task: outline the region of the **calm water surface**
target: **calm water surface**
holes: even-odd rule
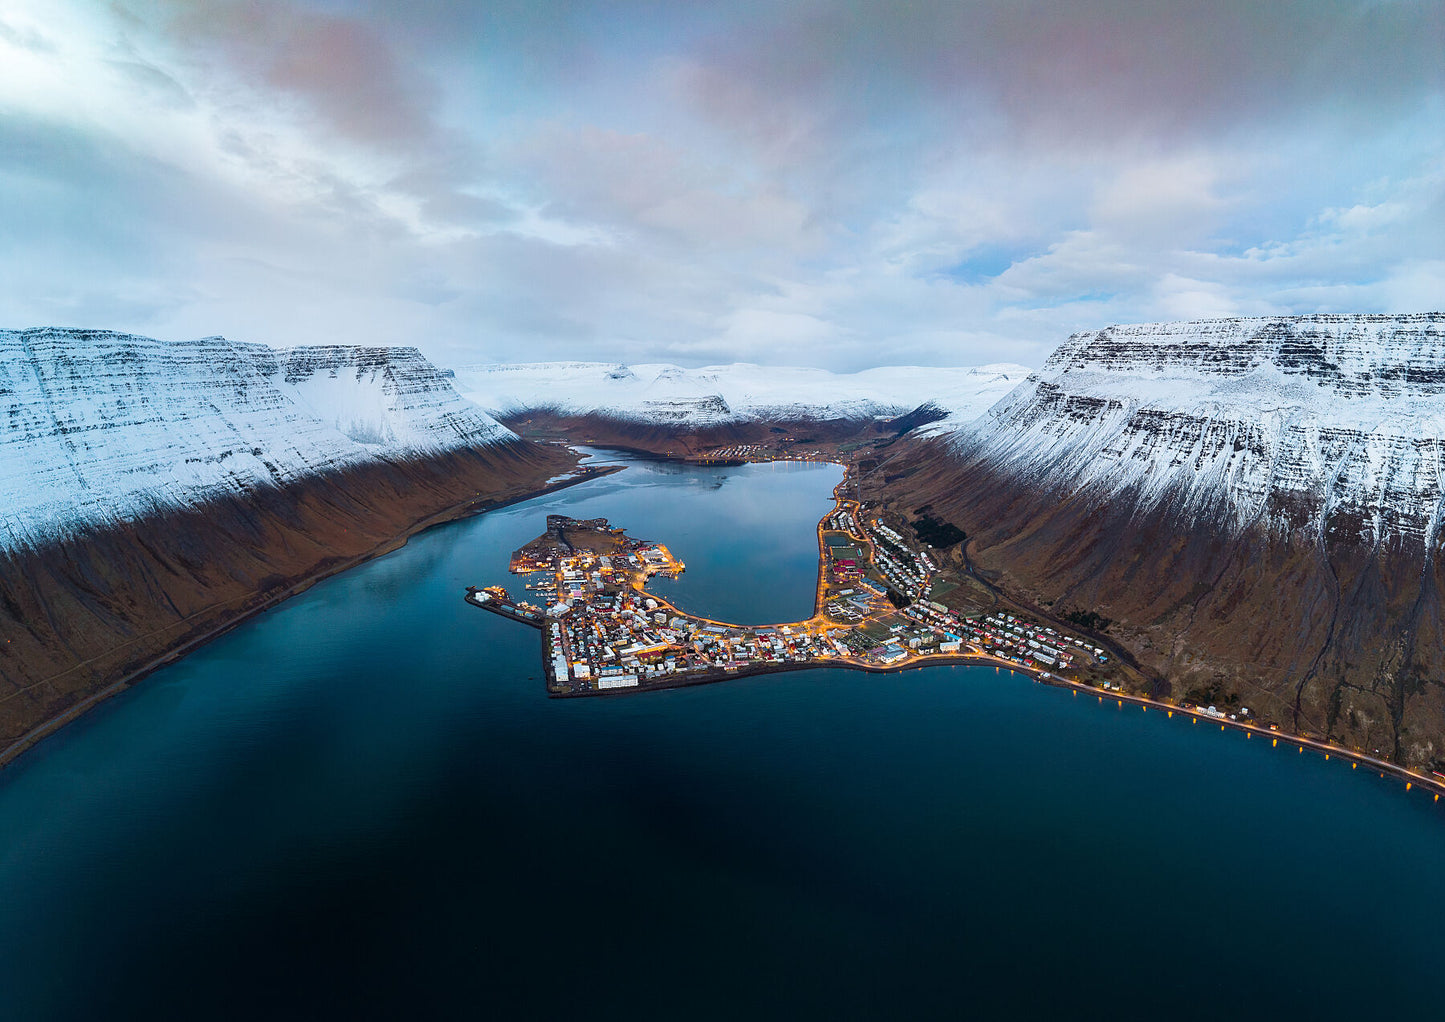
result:
[[[1445,815],[1428,798],[1314,756],[1049,689],[989,668],[936,668],[887,677],[819,670],[625,698],[551,701],[544,698],[536,633],[463,604],[463,586],[504,582],[507,553],[541,531],[546,513],[609,517],[635,536],[667,542],[689,568],[668,591],[686,608],[744,622],[797,619],[810,613],[816,566],[813,528],[840,473],[834,466],[763,465],[715,470],[644,462],[603,480],[429,533],[258,618],[97,710],[0,773],[0,1018],[315,1017],[995,1017],[1002,1014],[1126,1018],[1438,1015],[1445,907]]]

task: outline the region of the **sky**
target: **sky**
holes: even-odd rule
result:
[[[0,7],[0,327],[95,326],[173,340],[213,335],[270,343],[415,344],[440,364],[550,360],[807,365],[843,370],[889,365],[1037,364],[1070,333],[1125,322],[1313,312],[1419,312],[1445,309],[1445,0],[1154,0],[957,0],[938,2],[415,0],[6,0]]]

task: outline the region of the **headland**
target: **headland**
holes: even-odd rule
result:
[[[970,569],[961,536],[924,514],[912,522],[856,497],[856,458],[849,458],[829,511],[817,522],[818,573],[812,616],[802,620],[752,626],[717,620],[685,610],[646,586],[653,576],[674,577],[686,568],[664,543],[631,537],[604,518],[580,520],[552,514],[544,533],[511,554],[510,573],[524,577],[529,598],[514,599],[504,586],[467,587],[467,602],[539,630],[547,693],[559,698],[618,694],[708,684],[739,678],[797,670],[838,669],[883,673],[954,664],[992,666],[1097,698],[1211,724],[1350,761],[1441,795],[1445,780],[1315,738],[1287,733],[1278,723],[1256,718],[1247,707],[1226,709],[1150,696],[1148,676],[1121,650],[1080,622],[1076,628],[1037,609],[1018,605]],[[737,445],[678,460],[717,465],[789,459],[785,451]],[[804,461],[835,461],[830,452],[810,450]]]
[[[964,592],[942,572],[939,553],[869,514],[849,495],[847,477],[834,491],[833,506],[817,525],[819,569],[812,616],[803,620],[762,625],[743,625],[699,616],[646,589],[652,576],[677,576],[686,566],[662,543],[630,537],[604,519],[577,520],[558,515],[547,516],[547,531],[512,554],[508,570],[523,577],[532,599],[514,599],[503,586],[467,589],[467,599],[474,604],[541,630],[549,695],[582,696],[631,689],[667,688],[785,670],[838,667],[869,671],[895,671],[934,664],[982,662],[1028,672],[1048,681],[1061,669],[1111,690],[1120,686],[1106,679],[1117,671],[1109,651],[1086,638],[999,607],[985,613],[979,592]]]

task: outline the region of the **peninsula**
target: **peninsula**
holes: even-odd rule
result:
[[[674,687],[771,672],[819,667],[845,667],[867,671],[891,671],[930,664],[983,662],[1031,672],[1048,681],[1057,670],[1108,689],[1118,688],[1109,651],[1085,639],[1000,607],[988,611],[986,594],[969,590],[945,576],[937,550],[893,528],[846,495],[846,480],[834,492],[834,506],[817,524],[819,571],[812,616],[805,620],[767,625],[732,624],[689,613],[645,587],[653,575],[674,576],[686,569],[665,545],[629,537],[602,518],[581,521],[554,514],[547,517],[547,531],[511,555],[510,572],[528,577],[525,587],[548,605],[514,600],[504,587],[468,588],[471,603],[541,630],[548,692],[554,696],[594,695],[618,690]]]
[[[1445,792],[1445,775],[1419,771],[1319,738],[1289,733],[1245,707],[1221,707],[1149,693],[1150,677],[1118,646],[1093,631],[1100,622],[1084,615],[1073,630],[1061,619],[1014,601],[973,570],[964,549],[964,534],[919,507],[912,521],[885,506],[849,497],[856,465],[850,460],[833,495],[833,506],[817,524],[819,567],[812,615],[803,621],[758,625],[728,623],[685,611],[646,586],[653,576],[676,577],[686,566],[662,543],[629,537],[604,518],[580,520],[549,514],[545,532],[510,555],[509,571],[522,577],[532,599],[515,600],[504,586],[467,587],[468,603],[539,630],[547,691],[552,698],[603,695],[681,687],[793,670],[836,668],[882,673],[953,664],[992,665],[1105,701],[1207,723],[1351,762],[1432,792],[1436,803]],[[727,448],[708,453],[719,460],[761,461],[790,456],[781,450]],[[831,460],[837,453],[808,451],[807,460]]]

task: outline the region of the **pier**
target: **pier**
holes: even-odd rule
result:
[[[541,630],[544,624],[544,613],[538,608],[514,602],[502,586],[483,588],[467,587],[465,598],[467,602],[504,617]]]

